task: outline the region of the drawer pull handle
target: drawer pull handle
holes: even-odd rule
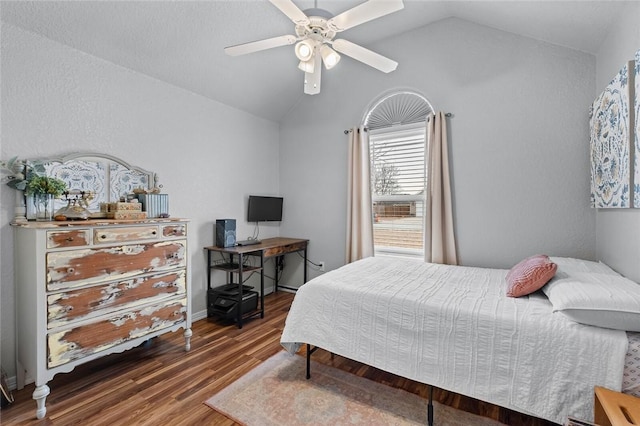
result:
[[[107,235],[105,234],[101,234],[100,237],[102,239],[106,239],[107,237]]]
[[[67,306],[65,310],[67,311],[65,312],[70,312],[74,309],[73,308],[72,306]]]
[[[156,235],[157,232],[155,230],[151,232],[152,235]]]
[[[75,270],[74,268],[67,268],[67,274],[72,274],[76,271]]]
[[[70,242],[74,241],[74,238],[73,237],[69,237],[65,240],[68,242]]]

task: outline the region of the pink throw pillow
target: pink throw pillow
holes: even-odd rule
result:
[[[518,297],[530,294],[544,286],[555,274],[558,266],[550,260],[548,256],[544,255],[536,255],[527,258],[515,265],[506,275],[506,280],[508,285],[506,294],[510,297]]]

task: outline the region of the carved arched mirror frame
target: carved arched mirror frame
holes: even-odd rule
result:
[[[38,162],[43,165],[47,176],[58,178],[64,181],[70,191],[85,192],[92,192],[93,196],[89,199],[87,208],[93,218],[105,217],[100,210],[100,204],[118,201],[121,197],[133,193],[134,189],[142,188],[148,190],[158,187],[157,173],[134,166],[119,158],[108,154],[85,152],[78,152],[55,158],[43,158],[32,160],[26,162]],[[27,219],[35,219],[35,211],[31,197],[27,196],[25,204]],[[54,202],[54,212],[67,205],[67,200],[57,198]]]

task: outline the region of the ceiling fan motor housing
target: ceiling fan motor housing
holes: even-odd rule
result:
[[[330,29],[327,24],[327,21],[333,17],[329,12],[321,9],[308,9],[303,12],[308,15],[309,23],[306,25],[296,25],[295,30],[298,37],[305,38],[310,38],[320,42],[330,41],[335,37],[336,32]]]

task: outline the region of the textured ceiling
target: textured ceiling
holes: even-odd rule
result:
[[[2,20],[93,55],[259,116],[278,121],[303,97],[302,79],[292,47],[282,47],[239,57],[228,57],[222,50],[227,46],[287,34],[294,34],[292,22],[267,0],[220,0],[207,1],[1,1],[0,6]],[[624,3],[619,1],[430,1],[405,0],[405,9],[341,33],[342,37],[366,47],[377,40],[417,28],[448,17],[455,17],[590,53],[597,51]],[[363,0],[318,0],[317,6],[335,15],[360,4]],[[314,0],[293,0],[302,10],[314,7]]]

